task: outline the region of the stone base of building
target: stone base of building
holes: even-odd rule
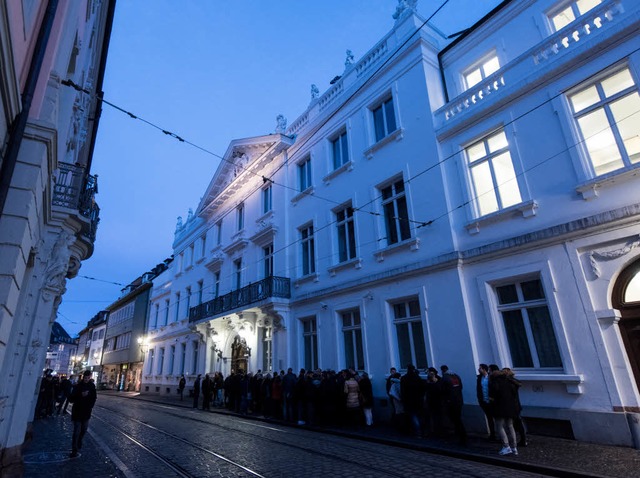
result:
[[[0,476],[4,478],[22,478],[24,475],[24,468],[22,450],[24,445],[18,445],[13,447],[0,450]]]

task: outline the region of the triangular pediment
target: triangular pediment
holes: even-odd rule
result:
[[[268,135],[232,140],[198,207],[197,214],[199,215],[215,209],[248,182],[259,178],[263,169],[279,154],[293,144],[294,138],[281,134]]]

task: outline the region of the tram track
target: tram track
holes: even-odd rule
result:
[[[177,418],[181,420],[190,420],[208,426],[213,426],[228,434],[238,434],[262,441],[266,443],[311,454],[316,458],[321,457],[326,460],[337,461],[342,464],[347,463],[368,473],[375,472],[377,476],[388,476],[400,478],[406,478],[407,473],[372,465],[368,460],[361,458],[367,454],[373,454],[377,457],[388,458],[388,463],[394,463],[398,456],[393,453],[379,450],[373,451],[369,447],[350,444],[341,444],[341,448],[346,450],[338,456],[334,453],[323,451],[322,443],[334,445],[336,441],[326,438],[316,437],[306,440],[314,442],[308,446],[279,439],[225,425],[211,420],[206,420],[204,415],[192,416],[182,413],[172,412],[171,407],[157,405],[153,412]],[[263,476],[258,473],[228,458],[193,441],[189,440],[128,415],[126,419],[175,440],[200,450],[228,463],[241,468],[253,476]],[[427,468],[462,474],[476,478],[483,478],[487,475],[480,470],[476,473],[468,469],[463,470],[458,466],[450,466],[446,463],[440,461],[436,464],[425,459],[424,466]],[[249,422],[240,420],[236,422],[267,430],[281,432],[291,436],[291,431],[272,427],[259,425]],[[99,405],[99,408],[112,413],[122,414],[123,410]],[[517,472],[530,476],[542,476],[534,472],[523,470],[517,470]],[[486,466],[501,467],[494,464],[485,464]],[[512,471],[516,471],[509,467],[502,467]],[[118,430],[123,434],[128,435],[125,431]],[[157,450],[152,451],[162,456]],[[351,459],[352,455],[359,459]],[[116,427],[111,422],[109,426]]]

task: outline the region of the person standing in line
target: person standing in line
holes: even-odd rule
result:
[[[198,374],[196,379],[194,383],[193,392],[193,408],[198,408],[201,384],[201,374]]]
[[[360,390],[360,396],[361,406],[363,410],[365,419],[365,426],[373,426],[373,419],[372,410],[374,403],[373,390],[371,381],[367,372],[363,372],[360,379],[358,383]]]
[[[210,410],[210,404],[212,395],[213,383],[208,374],[206,374],[201,386],[203,398],[202,410]]]
[[[179,381],[178,390],[180,395],[180,399],[181,401],[183,400],[183,396],[184,390],[186,386],[186,380],[183,374]]]
[[[509,368],[504,368],[500,371],[493,372],[491,376],[490,389],[490,397],[496,424],[496,429],[502,442],[502,448],[499,452],[500,455],[518,455],[516,435],[513,425],[513,420],[519,416],[519,408],[518,387],[514,381],[509,379],[513,377],[513,373]]]
[[[83,438],[87,431],[90,417],[97,398],[96,387],[91,377],[93,373],[89,370],[85,370],[82,375],[82,379],[74,386],[70,397],[70,401],[73,405],[72,412],[72,420],[74,425],[72,439],[72,451],[69,457],[74,458],[78,456],[78,450],[82,449]]]
[[[420,414],[424,406],[424,395],[425,393],[424,382],[421,378],[418,371],[414,365],[408,363],[406,374],[402,376],[400,383],[401,389],[402,404],[408,420],[408,425],[410,433],[415,437],[420,437],[421,433],[421,428]]]
[[[347,414],[347,422],[351,425],[358,425],[360,422],[361,413],[359,397],[360,389],[355,377],[355,374],[352,370],[347,372],[348,379],[345,381],[343,391],[344,391]]]
[[[60,383],[60,387],[62,396],[57,409],[57,415],[61,415],[60,414],[62,410],[63,415],[65,414],[69,403],[69,398],[71,394],[73,385],[72,383],[73,375],[69,379],[65,376]]]
[[[467,432],[461,417],[463,405],[463,393],[462,395],[463,386],[461,378],[455,373],[449,370],[447,365],[441,365],[442,377],[442,394],[443,404],[446,411],[447,415],[454,426],[455,431],[459,439],[460,446],[467,446]]]
[[[495,427],[493,415],[489,399],[489,366],[485,364],[479,364],[476,387],[477,397],[479,405],[484,412],[490,433],[489,438],[488,436],[489,441],[496,441]]]

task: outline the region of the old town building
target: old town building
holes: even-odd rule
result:
[[[0,474],[21,462],[21,449],[29,424],[32,420],[51,329],[67,280],[77,274],[82,260],[91,256],[98,222],[98,207],[95,201],[96,177],[90,174],[94,143],[100,115],[100,106],[94,95],[101,90],[114,6],[114,0],[0,1],[0,344]],[[77,85],[80,91],[68,85]]]
[[[522,382],[521,399],[530,427],[581,440],[640,447],[640,363],[637,325],[640,320],[640,215],[638,168],[640,161],[640,53],[638,49],[640,3],[629,0],[521,0],[504,2],[456,39],[446,39],[414,11],[415,2],[400,1],[392,30],[357,61],[348,51],[343,72],[322,95],[313,85],[310,105],[288,128],[280,116],[275,134],[232,140],[196,211],[177,222],[173,262],[152,291],[143,386],[148,393],[175,393],[177,377],[218,371],[347,368],[366,370],[373,378],[377,414],[386,411],[385,375],[391,367],[449,365],[465,381],[465,418],[470,428],[480,430],[484,422],[475,398],[475,371],[480,361],[512,368]]]

